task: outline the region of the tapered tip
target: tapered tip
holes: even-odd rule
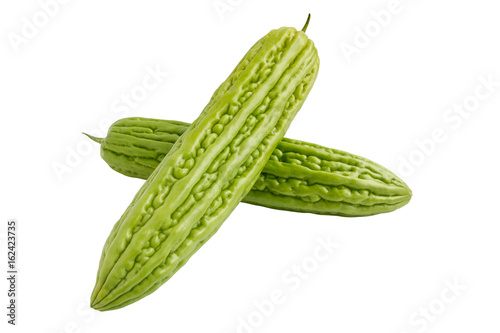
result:
[[[88,137],[92,140],[100,144],[102,143],[103,139],[104,138],[98,138],[86,133],[82,132],[82,134],[86,135]]]
[[[311,14],[308,14],[308,16],[305,24],[301,31],[306,32],[309,22],[310,22]]]

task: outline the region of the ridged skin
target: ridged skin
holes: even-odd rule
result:
[[[412,193],[408,186],[392,172],[368,159],[341,151],[301,141],[284,138],[277,146],[252,189],[241,201],[248,203],[278,209],[300,212],[355,217],[391,212],[405,205],[410,201]],[[189,124],[176,121],[141,118],[137,117],[118,120],[110,128],[105,139],[94,139],[101,143],[101,155],[111,168],[125,175],[138,178],[147,179],[183,132],[188,128]]]
[[[138,192],[130,205],[114,227],[104,246],[93,292],[91,298],[91,307],[102,311],[120,308],[141,299],[155,290],[172,276],[217,230],[251,188],[307,96],[315,80],[319,66],[319,59],[314,45],[303,32],[298,32],[293,28],[282,28],[272,31],[253,46],[224,83],[218,88],[200,116],[178,139]]]

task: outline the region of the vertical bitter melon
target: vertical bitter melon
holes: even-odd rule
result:
[[[243,198],[243,202],[284,210],[343,216],[365,216],[391,212],[407,204],[411,198],[412,193],[408,186],[392,172],[380,165],[363,157],[301,141],[284,138],[277,146],[251,191]],[[120,173],[132,177],[147,179],[183,132],[188,128],[189,124],[184,122],[135,117],[120,119],[111,125],[105,138],[88,137],[101,144],[101,155],[111,168]]]
[[[231,74],[216,91],[199,117],[190,125],[140,189],[129,206],[114,227],[103,248],[95,285],[91,298],[91,307],[103,311],[124,307],[152,293],[171,277],[217,230],[251,188],[307,96],[316,78],[319,66],[319,59],[313,43],[304,32],[291,28],[285,27],[272,31],[261,39],[250,49]]]

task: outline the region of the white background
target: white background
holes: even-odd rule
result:
[[[5,230],[8,218],[19,220],[19,268],[18,327],[6,325],[7,281],[0,283],[2,333],[7,326],[9,332],[314,332],[496,332],[500,331],[499,204],[499,155],[500,57],[498,5],[492,0],[457,1],[401,0],[389,23],[381,28],[371,13],[389,8],[390,0],[326,1],[213,0],[181,1],[69,1],[61,5],[45,23],[39,1],[2,1],[0,8],[0,69],[1,151],[1,259],[6,262]],[[102,246],[112,227],[143,182],[114,173],[100,158],[97,145],[77,158],[68,152],[91,146],[81,131],[98,132],[122,116],[139,116],[192,121],[252,44],[271,29],[283,26],[302,27],[308,12],[313,15],[307,34],[316,44],[322,64],[314,89],[286,135],[368,157],[398,173],[412,188],[414,196],[408,206],[389,214],[354,219],[277,211],[241,203],[214,237],[172,279],[152,295],[124,309],[102,313],[88,307]],[[317,238],[337,240],[341,246],[297,285],[285,279],[292,266],[308,262],[318,244]],[[147,75],[147,67],[169,73],[135,108],[116,110],[122,94],[131,94]],[[464,118],[447,110],[466,101],[472,103],[481,77],[497,82],[490,93]],[[283,302],[261,314],[254,303],[266,303],[274,289],[284,292]],[[41,28],[24,38],[26,20],[33,22],[35,15]],[[447,139],[430,145],[433,132],[440,129]],[[364,45],[358,29],[373,29]],[[358,51],[348,58],[341,49],[349,44]],[[402,167],[401,159],[414,161],[412,171]],[[448,291],[448,284],[457,283],[466,290]],[[427,142],[427,154],[420,152],[416,142]],[[64,174],[56,174],[54,166],[67,165]],[[217,11],[213,4],[226,5],[226,12]],[[13,36],[26,39],[17,46]],[[430,307],[428,318],[419,314]]]

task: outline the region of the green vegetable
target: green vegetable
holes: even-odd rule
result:
[[[301,212],[346,216],[364,216],[390,212],[407,204],[411,198],[411,191],[405,183],[387,169],[363,157],[309,143],[284,138],[280,142],[267,163],[251,191],[243,198],[243,202],[279,209]],[[123,118],[112,124],[106,137],[102,139],[88,136],[101,144],[101,155],[111,168],[127,176],[147,179],[189,125],[183,122],[142,118]]]
[[[252,187],[307,96],[315,80],[319,66],[319,59],[313,43],[302,31],[284,27],[270,32],[256,43],[248,52],[225,82],[218,88],[201,114],[179,138],[138,192],[130,205],[114,227],[104,246],[94,289],[91,298],[91,307],[103,311],[124,307],[152,293],[170,278],[219,228],[223,222]]]

